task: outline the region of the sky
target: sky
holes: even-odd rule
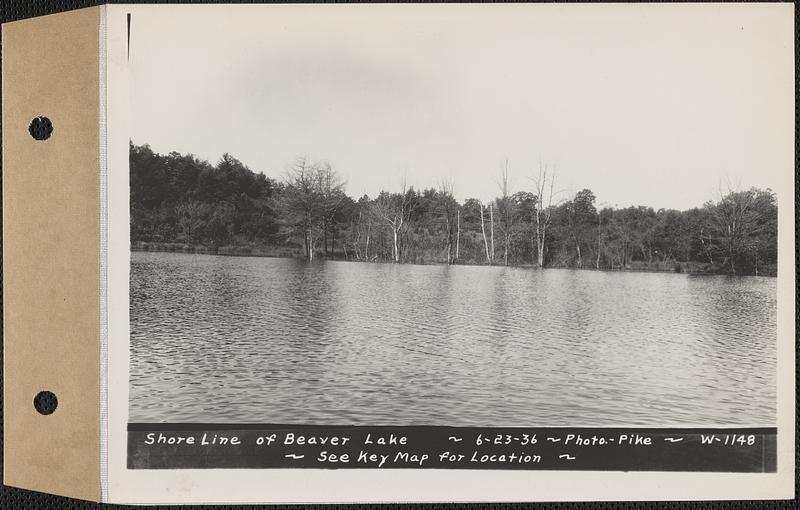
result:
[[[297,155],[328,162],[342,175],[350,196],[375,195],[379,189],[398,190],[403,179],[418,189],[452,181],[457,199],[497,197],[500,171],[507,159],[511,191],[532,191],[541,164],[555,171],[558,200],[587,187],[594,191],[599,205],[685,209],[701,205],[729,188],[773,187],[794,167],[794,96],[793,11],[790,4],[660,5],[513,4],[507,5],[352,5],[132,6],[130,49],[131,140],[160,152],[192,153],[215,164],[226,151],[256,171],[281,180]]]

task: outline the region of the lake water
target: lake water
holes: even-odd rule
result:
[[[776,279],[767,278],[466,266],[425,266],[133,252],[131,267],[131,422],[238,422],[283,424],[521,426],[706,425],[775,426]]]

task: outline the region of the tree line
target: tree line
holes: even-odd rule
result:
[[[417,189],[400,179],[398,190],[354,198],[346,195],[341,175],[326,162],[299,157],[289,167],[283,179],[274,179],[253,171],[231,155],[225,153],[215,166],[190,154],[155,154],[148,145],[130,145],[131,238],[133,249],[204,251],[218,253],[278,255],[403,263],[477,264],[604,269],[630,269],[775,275],[777,255],[777,207],[775,194],[769,189],[731,190],[699,207],[683,211],[640,206],[619,208],[598,205],[595,194],[587,188],[566,196],[555,189],[555,172],[541,165],[529,191],[510,192],[508,161],[497,172],[497,197],[487,202],[472,197],[461,203],[454,196],[454,182],[442,181],[436,187]]]

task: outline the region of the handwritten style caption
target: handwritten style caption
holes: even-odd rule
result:
[[[128,468],[133,469],[262,468],[363,469],[463,469],[647,471],[765,472],[776,471],[776,430],[767,428],[749,429],[561,428],[368,427],[351,426],[331,427],[278,425],[188,424],[130,424],[128,432]]]

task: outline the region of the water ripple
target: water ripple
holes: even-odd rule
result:
[[[494,426],[731,425],[775,425],[776,281],[765,278],[552,270],[540,271],[515,268],[392,265],[134,252],[131,259],[131,421],[249,422],[394,425],[413,424]]]

